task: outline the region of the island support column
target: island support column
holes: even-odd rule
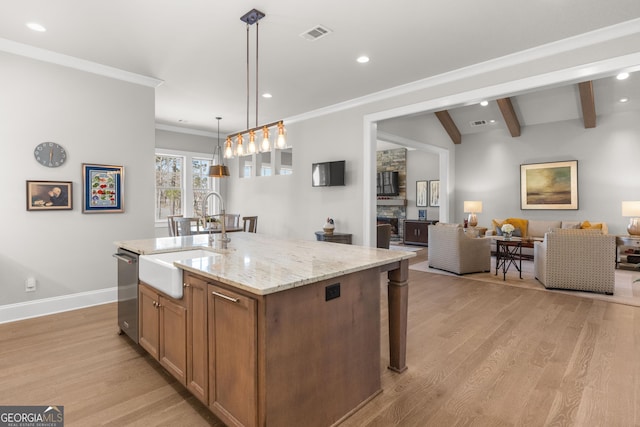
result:
[[[388,271],[388,306],[390,363],[388,368],[396,372],[402,372],[407,369],[406,362],[407,324],[408,298],[408,259],[400,261],[398,269]]]

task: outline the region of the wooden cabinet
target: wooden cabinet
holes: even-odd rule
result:
[[[421,245],[428,246],[428,226],[437,222],[438,221],[424,220],[404,220],[404,227],[403,242],[406,244]]]
[[[139,321],[140,345],[151,354],[154,358],[183,384],[186,384],[186,309],[181,301],[168,298],[147,285],[140,283],[139,290]]]
[[[207,282],[201,278],[185,273],[184,278],[184,298],[187,308],[187,335],[186,339],[187,363],[187,371],[186,386],[199,400],[208,405],[208,346],[207,342],[208,336],[208,313]]]
[[[256,426],[258,422],[258,411],[257,386],[258,376],[257,353],[257,300],[222,287],[210,284],[208,290],[209,364],[209,408],[228,425]]]

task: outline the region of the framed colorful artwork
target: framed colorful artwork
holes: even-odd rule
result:
[[[83,213],[120,213],[124,212],[123,188],[124,180],[124,166],[117,166],[93,164],[82,164],[83,180]]]

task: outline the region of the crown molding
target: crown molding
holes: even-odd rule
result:
[[[178,133],[188,134],[206,137],[210,137],[216,139],[217,139],[217,134],[212,132],[182,127],[157,123],[156,122],[155,129],[160,130]]]
[[[6,39],[0,38],[0,51],[22,56],[71,68],[139,85],[156,88],[164,82],[163,80],[134,73],[67,55],[40,48]]]

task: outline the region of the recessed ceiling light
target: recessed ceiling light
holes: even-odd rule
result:
[[[619,80],[624,80],[628,78],[629,77],[629,73],[625,72],[621,72],[623,73],[620,73],[615,77]]]
[[[268,93],[263,93],[262,96],[264,98],[272,98],[272,94]]]
[[[483,107],[488,105],[488,101],[484,100],[480,102],[480,105],[483,106]]]
[[[28,27],[28,28],[34,31],[41,32],[45,32],[46,30],[46,28],[40,24],[34,22],[30,22],[25,25]]]
[[[629,98],[624,97],[624,98],[619,99],[620,104],[621,103],[625,103],[629,101]]]
[[[490,124],[495,124],[496,122],[496,120],[494,119],[492,119],[490,120],[489,121]]]
[[[366,56],[361,56],[357,58],[357,62],[360,63],[365,63],[369,62],[370,58]]]

